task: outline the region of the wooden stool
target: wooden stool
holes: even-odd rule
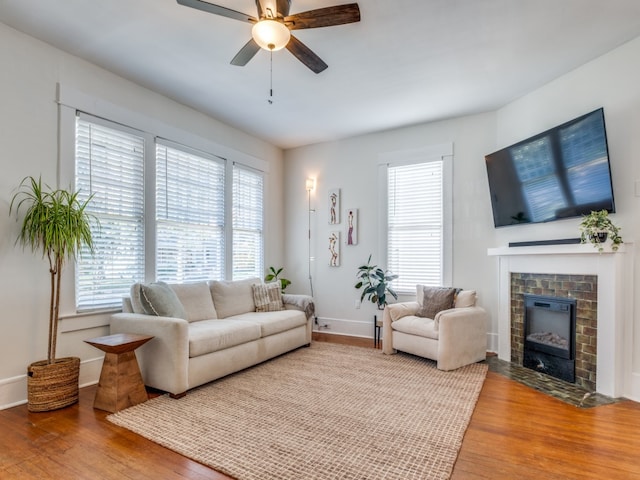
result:
[[[148,397],[138,365],[134,350],[155,337],[149,335],[127,334],[115,334],[86,340],[85,342],[105,352],[105,356],[94,402],[94,408],[111,412],[115,412],[146,401]]]

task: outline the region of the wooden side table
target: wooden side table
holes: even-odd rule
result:
[[[85,342],[105,352],[105,357],[94,402],[94,408],[108,411],[113,413],[126,408],[146,401],[148,397],[136,358],[134,350],[153,338],[154,336],[133,334],[114,334],[106,336],[85,340]]]

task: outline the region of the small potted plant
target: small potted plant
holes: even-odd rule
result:
[[[268,271],[270,272],[264,277],[265,282],[279,281],[281,285],[281,290],[283,294],[285,290],[292,282],[285,278],[279,278],[279,275],[283,272],[283,267],[276,270],[272,265]]]
[[[604,244],[608,237],[611,241],[611,247],[612,251],[618,251],[619,245],[624,242],[619,234],[620,228],[613,224],[606,209],[597,211],[593,211],[589,214],[584,216],[579,226],[581,233],[581,243],[591,242],[600,252],[604,251]]]
[[[357,275],[358,281],[355,286],[356,289],[363,289],[361,295],[360,300],[366,299],[377,305],[379,310],[383,310],[387,302],[387,293],[397,299],[397,293],[389,286],[389,282],[399,277],[397,275],[391,274],[376,265],[371,265],[371,254],[366,264],[359,267]]]
[[[91,198],[83,202],[78,199],[78,194],[61,189],[43,189],[41,180],[28,177],[21,182],[18,192],[13,197],[9,211],[10,215],[15,211],[17,218],[22,208],[25,210],[20,232],[16,242],[21,244],[35,252],[39,251],[48,260],[50,277],[50,299],[48,349],[48,356],[46,360],[35,362],[28,366],[27,389],[29,411],[36,412],[48,411],[64,407],[77,402],[80,358],[76,357],[56,358],[56,350],[59,316],[61,273],[65,261],[74,257],[84,243],[93,253],[93,243],[90,225],[92,218],[86,211],[86,207]]]

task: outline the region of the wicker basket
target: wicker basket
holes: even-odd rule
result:
[[[75,356],[56,359],[50,364],[45,360],[32,363],[28,368],[28,377],[27,381],[28,393],[28,411],[33,412],[43,412],[62,408],[77,403],[79,395],[79,375],[80,359]]]

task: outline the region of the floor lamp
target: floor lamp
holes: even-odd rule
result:
[[[316,211],[311,208],[311,193],[315,188],[315,178],[306,178],[306,188],[308,196],[308,275],[310,287],[310,292],[312,297],[314,296],[313,283],[312,279],[311,266],[312,257],[311,254],[311,214]]]

